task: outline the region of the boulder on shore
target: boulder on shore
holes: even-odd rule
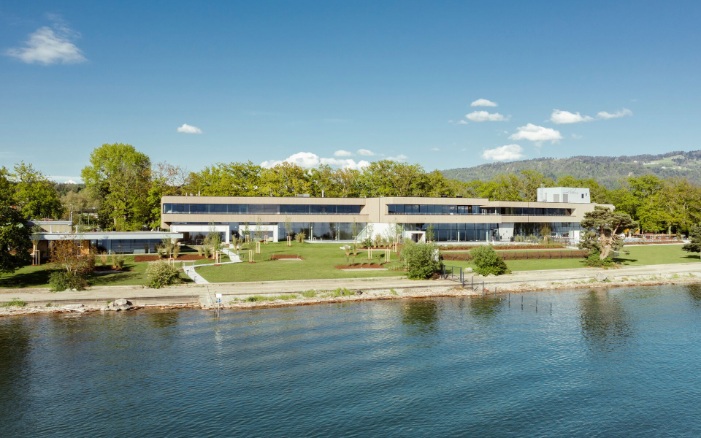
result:
[[[120,299],[114,300],[113,302],[108,304],[106,310],[119,311],[123,311],[130,310],[134,308],[132,304],[129,300],[122,298]]]

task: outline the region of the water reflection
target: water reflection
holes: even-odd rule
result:
[[[473,297],[470,301],[470,314],[475,317],[481,320],[492,320],[501,310],[503,299],[499,297],[487,296],[481,297]]]
[[[11,415],[18,406],[22,406],[25,395],[24,387],[20,384],[25,378],[25,373],[29,373],[30,364],[28,358],[31,348],[31,331],[24,318],[8,318],[0,323],[0,416]]]
[[[173,311],[167,311],[163,312],[152,312],[148,313],[148,319],[151,325],[156,328],[168,328],[177,326],[179,312]]]
[[[439,307],[436,301],[430,300],[411,300],[404,303],[402,310],[402,323],[416,333],[423,334],[434,333],[437,329],[439,317]]]
[[[580,320],[584,337],[591,347],[606,351],[611,351],[626,343],[632,332],[625,309],[618,298],[610,295],[608,290],[592,290],[580,299]]]
[[[688,285],[686,286],[686,290],[688,294],[692,299],[692,301],[695,305],[700,306],[701,306],[701,284],[691,284],[693,285]]]

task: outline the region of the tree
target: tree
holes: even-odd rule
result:
[[[121,231],[127,230],[141,230],[149,220],[148,192],[150,187],[150,160],[148,156],[136,150],[133,146],[125,144],[104,144],[93,151],[90,158],[90,165],[82,169],[81,175],[92,197],[100,201],[98,214],[101,225],[105,228]]]
[[[0,234],[0,272],[5,273],[10,273],[31,262],[30,252],[32,245],[30,237],[30,229],[25,224],[22,215],[15,209],[5,202],[0,201]]]
[[[219,163],[206,168],[199,172],[191,172],[188,177],[183,187],[183,193],[198,194],[204,196],[250,196],[269,195],[269,193],[260,193],[262,167],[254,164],[250,161],[246,163],[228,163],[230,164]]]
[[[477,273],[484,276],[490,275],[500,275],[509,273],[508,267],[499,254],[495,251],[493,247],[488,245],[483,245],[475,248],[470,251],[470,257]]]
[[[14,167],[13,179],[15,179],[14,196],[15,204],[25,219],[60,218],[63,212],[63,207],[57,190],[54,184],[50,181],[40,172],[34,169],[31,164],[21,162]]]
[[[51,261],[60,267],[63,271],[51,273],[50,283],[53,290],[58,291],[69,289],[83,290],[88,285],[87,280],[88,275],[92,273],[95,265],[95,259],[94,250],[88,245],[84,245],[81,241],[71,240],[58,240],[52,242],[51,251]]]
[[[310,194],[311,190],[308,174],[302,167],[296,164],[283,162],[271,168],[263,169],[261,173],[259,190],[263,196],[270,196],[291,197],[304,194]]]
[[[441,269],[441,264],[439,258],[439,251],[436,245],[432,244],[407,242],[402,248],[401,252],[401,256],[407,267],[407,277],[410,279],[428,279]]]
[[[701,253],[701,224],[697,224],[690,229],[689,236],[690,242],[682,246],[683,251]]]
[[[14,205],[14,189],[13,184],[8,177],[10,176],[8,170],[4,167],[0,167],[0,205]]]
[[[155,228],[160,226],[161,218],[161,198],[164,196],[181,195],[184,193],[184,189],[187,179],[187,174],[185,170],[178,166],[170,164],[166,162],[160,162],[155,165],[151,172],[151,182],[148,193],[149,217],[149,222],[150,228]]]
[[[584,218],[581,223],[581,227],[586,231],[578,247],[590,251],[589,264],[596,264],[597,262],[595,255],[598,255],[598,263],[608,260],[612,257],[613,251],[620,249],[623,245],[623,240],[620,235],[625,230],[638,226],[627,213],[618,213],[604,207],[596,206],[594,211],[585,213]]]

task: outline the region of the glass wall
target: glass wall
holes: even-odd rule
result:
[[[477,214],[498,215],[533,216],[567,216],[571,215],[571,210],[563,208],[538,208],[516,207],[481,207],[477,205],[443,205],[421,204],[388,204],[388,214],[393,215],[456,215],[479,215]]]
[[[360,214],[362,205],[307,205],[285,204],[212,204],[190,203],[163,203],[163,213],[170,214],[278,214],[288,214],[292,215],[307,214]]]
[[[433,223],[435,224],[406,224],[403,228],[407,231],[420,231],[429,232],[429,226],[432,230],[434,240],[440,242],[463,242],[486,241],[488,235],[490,236],[496,231],[498,235],[499,224],[469,223],[447,224]]]

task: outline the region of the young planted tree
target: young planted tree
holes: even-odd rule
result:
[[[498,253],[494,250],[492,246],[484,245],[473,249],[470,252],[470,256],[475,268],[474,267],[475,272],[483,276],[492,275],[500,275],[509,273],[509,270],[506,264]]]
[[[51,290],[60,291],[68,289],[84,290],[88,284],[87,279],[88,275],[93,271],[95,264],[95,257],[93,248],[84,246],[80,241],[70,240],[60,240],[52,242],[51,250],[51,261],[61,268],[61,271],[52,273],[50,279]]]
[[[438,247],[433,244],[408,242],[402,248],[401,253],[401,257],[404,261],[407,268],[407,277],[410,279],[428,279],[441,270],[441,265]]]
[[[620,249],[625,244],[621,235],[625,230],[638,226],[627,213],[618,213],[604,207],[596,206],[594,211],[585,213],[584,218],[581,223],[581,227],[586,231],[578,247],[589,252],[588,265],[595,265],[610,264],[612,261],[613,252]]]

